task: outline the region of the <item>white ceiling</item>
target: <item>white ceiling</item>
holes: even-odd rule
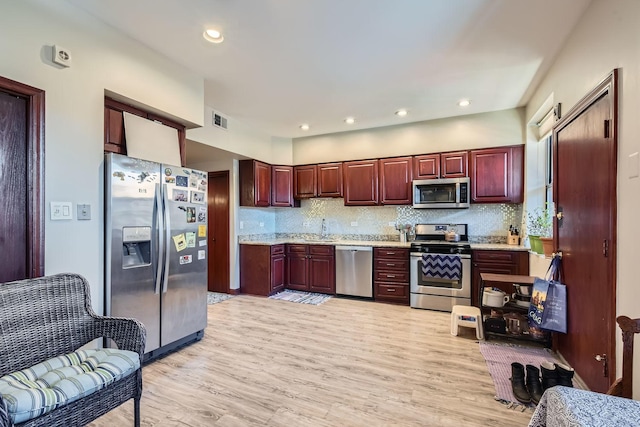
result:
[[[525,105],[532,91],[543,76],[590,0],[149,0],[67,0],[144,44],[203,76],[205,80],[206,103],[218,111],[273,136],[298,137],[506,109]],[[201,35],[209,26],[223,31],[225,42],[211,45]],[[471,98],[471,105],[463,110],[455,104],[462,98]],[[410,114],[401,119],[393,113],[400,108],[407,108]],[[356,124],[348,126],[342,121],[348,116],[355,116]],[[308,122],[312,128],[305,133],[297,126]]]

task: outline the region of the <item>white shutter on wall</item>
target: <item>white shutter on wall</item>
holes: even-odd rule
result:
[[[538,136],[537,134],[538,140],[543,139],[547,134],[551,133],[553,125],[555,121],[555,117],[553,109],[550,109],[539,122],[536,123],[538,130]]]
[[[127,151],[127,155],[131,157],[172,165],[180,166],[181,162],[178,133],[177,129],[125,112],[124,113],[124,122]]]

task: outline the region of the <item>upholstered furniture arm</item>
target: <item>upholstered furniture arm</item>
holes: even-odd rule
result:
[[[119,349],[133,351],[139,354],[142,361],[146,340],[146,331],[144,325],[140,322],[134,319],[101,316],[93,315],[93,321],[95,334],[96,338],[103,337],[111,339],[116,343]]]

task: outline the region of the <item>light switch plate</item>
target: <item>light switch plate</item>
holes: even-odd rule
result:
[[[91,205],[89,204],[77,204],[77,219],[80,220],[90,220],[91,218]]]
[[[73,220],[72,207],[72,202],[50,202],[51,210],[51,220]]]
[[[352,221],[351,224],[352,227],[356,227],[358,226],[358,222],[356,221]]]

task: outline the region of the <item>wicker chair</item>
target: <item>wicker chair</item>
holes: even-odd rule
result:
[[[142,360],[145,345],[146,333],[143,325],[138,320],[98,316],[92,309],[88,283],[83,277],[75,274],[60,274],[52,276],[0,284],[0,377],[29,367],[53,357],[70,353],[87,343],[103,337],[112,339],[120,349],[137,352]],[[133,373],[89,395],[37,417],[16,425],[16,427],[49,426],[83,426],[132,398],[134,399],[134,421],[136,427],[140,426],[140,401],[142,390],[142,367]],[[0,427],[11,426],[10,422],[3,422],[5,404],[0,395]]]

